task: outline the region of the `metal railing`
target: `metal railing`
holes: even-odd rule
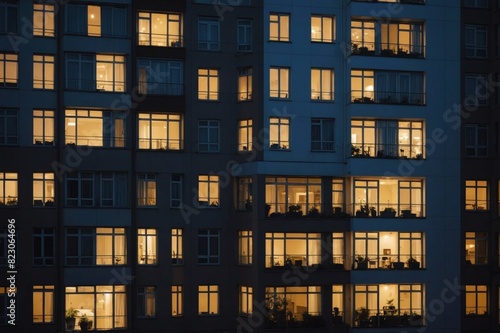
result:
[[[377,217],[390,218],[395,217],[406,218],[410,218],[425,217],[425,204],[415,204],[391,203],[371,202],[373,203],[361,204],[352,204],[352,212],[354,217],[368,217],[373,218]]]
[[[360,42],[351,42],[351,55],[376,56],[394,57],[407,58],[424,58],[425,46],[420,44],[391,43]]]
[[[425,268],[425,256],[421,255],[412,255],[403,253],[397,254],[386,255],[378,253],[372,254],[359,254],[351,257],[352,265],[352,269],[357,270],[382,269],[393,269],[397,270],[408,269],[421,269]]]
[[[184,85],[177,83],[164,83],[153,81],[143,81],[139,80],[138,93],[146,95],[146,94],[157,95],[178,96],[182,96],[184,93]]]
[[[390,144],[368,143],[357,143],[351,145],[351,157],[364,157],[387,158],[402,158],[423,159],[424,157],[425,145],[407,144]]]
[[[183,140],[177,139],[166,139],[144,138],[139,138],[139,149],[143,149],[174,150],[183,150]]]
[[[351,97],[350,99],[352,103],[364,103],[387,104],[410,105],[425,105],[425,93],[405,92],[401,92],[397,91],[393,92],[389,91],[378,91],[356,90],[351,90]]]

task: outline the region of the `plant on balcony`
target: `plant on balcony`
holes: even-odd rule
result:
[[[315,217],[320,217],[320,213],[318,209],[314,206],[312,207],[308,210],[308,214],[307,215],[308,217],[312,217],[317,218]]]
[[[7,203],[6,201],[7,206],[17,206],[18,202],[17,198],[14,198],[9,196],[7,199]]]
[[[396,216],[396,212],[394,208],[390,207],[388,207],[384,209],[385,210],[381,212],[380,215],[382,217],[394,218]]]
[[[357,268],[359,270],[365,270],[368,268],[368,264],[369,260],[367,257],[364,257],[360,255],[359,254],[356,258]]]
[[[362,327],[368,327],[370,323],[370,310],[364,307],[360,307],[354,310],[354,322],[357,323],[357,326]]]
[[[408,268],[411,269],[419,269],[420,267],[420,262],[418,262],[416,258],[410,257],[407,261]]]
[[[375,208],[376,207],[371,206],[373,207],[370,207],[370,213],[371,217],[375,217],[377,216],[377,212]]]
[[[339,326],[343,326],[343,319],[341,315],[340,317],[340,312],[338,307],[334,307],[333,310],[333,326],[335,327]]]
[[[80,318],[79,323],[78,323],[81,329],[81,331],[87,331],[90,329],[91,329],[93,321],[87,318],[85,314]]]
[[[78,313],[78,311],[72,307],[71,307],[66,310],[65,317],[66,329],[71,331],[75,329],[74,328],[76,320],[76,316]]]
[[[54,205],[54,201],[50,199],[48,199],[45,203],[45,207],[53,207]]]
[[[304,213],[300,210],[301,206],[299,205],[291,205],[289,206],[289,210],[286,214],[287,217],[301,217],[303,214]]]
[[[266,326],[270,328],[281,328],[285,327],[286,323],[286,310],[287,302],[285,298],[281,296],[276,294],[266,295],[265,306],[264,305],[267,315]]]
[[[423,154],[421,153],[417,154],[416,153],[415,159],[419,160],[423,159]]]
[[[421,315],[416,313],[417,312],[412,312],[410,315],[409,322],[410,326],[422,326],[423,324],[423,319]]]
[[[356,211],[356,217],[368,217],[370,212],[370,211],[367,204],[365,205],[360,205],[360,209]]]
[[[269,215],[269,213],[271,209],[271,205],[267,203],[265,204],[266,214],[265,216],[268,217]]]
[[[325,323],[324,318],[320,315],[312,315],[307,312],[302,313],[303,319],[302,325],[303,327],[312,328],[319,328],[324,327]]]

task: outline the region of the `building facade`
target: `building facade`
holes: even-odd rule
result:
[[[254,0],[132,1],[128,0],[39,2],[0,0],[0,252],[1,331],[61,332],[67,330],[83,330],[82,317],[93,321],[89,329],[134,332],[191,332],[338,331],[396,331],[457,332],[467,327],[465,307],[471,294],[479,303],[484,295],[482,287],[498,288],[493,280],[466,283],[476,286],[473,293],[460,287],[461,274],[480,265],[467,265],[457,253],[470,238],[479,245],[483,233],[493,231],[466,227],[468,211],[462,209],[464,179],[474,180],[475,205],[482,203],[482,180],[461,170],[461,130],[472,133],[455,112],[460,100],[461,63],[460,4],[454,1],[429,0],[383,1],[310,1]],[[492,290],[488,290],[490,313],[499,306]],[[493,331],[499,327],[496,317],[487,324]],[[481,39],[481,29],[474,26],[473,37]],[[474,56],[481,58],[481,47],[474,47]],[[481,126],[474,128],[477,138],[482,138]],[[478,142],[473,153],[482,155]]]

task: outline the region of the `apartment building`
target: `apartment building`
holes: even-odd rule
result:
[[[457,332],[469,324],[455,319],[472,295],[481,301],[485,282],[466,294],[457,286],[466,267],[464,258],[458,255],[465,241],[465,217],[460,131],[449,114],[460,101],[460,3],[439,0],[359,1],[208,0],[140,1],[127,0],[43,2],[0,0],[0,149],[4,157],[0,161],[0,277],[1,331],[57,332],[86,329],[78,324],[82,317],[92,320],[90,330],[137,332],[241,332],[292,331],[379,332],[396,331]],[[15,292],[9,282],[9,221],[15,218],[16,264]],[[17,326],[9,325],[9,304],[15,293]],[[475,179],[479,194],[482,179]]]

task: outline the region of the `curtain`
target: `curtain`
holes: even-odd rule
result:
[[[93,56],[89,56],[81,55],[80,69],[81,73],[80,81],[80,90],[86,90],[90,91],[96,89],[94,78],[95,72],[95,64]]]
[[[66,12],[66,29],[68,33],[87,34],[87,5],[78,5],[68,4]]]
[[[411,45],[410,52],[419,53],[423,55],[422,38],[422,25],[420,24],[412,24],[410,30],[411,28]]]
[[[424,96],[424,86],[423,75],[420,73],[412,73],[411,77],[411,81],[410,84],[412,93],[411,96],[410,103],[413,104],[423,104],[425,103]]]
[[[101,35],[106,36],[110,36],[114,35],[113,32],[113,27],[115,23],[114,22],[113,12],[113,8],[108,6],[101,6]]]
[[[127,178],[125,173],[118,173],[116,174],[115,175],[115,207],[126,207],[127,203]]]
[[[113,8],[113,35],[116,36],[122,36],[122,37],[127,35],[127,21],[126,16],[127,18],[127,13],[125,8]]]

